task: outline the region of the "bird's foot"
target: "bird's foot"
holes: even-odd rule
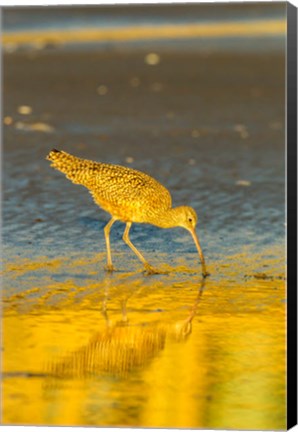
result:
[[[166,272],[163,272],[156,269],[149,264],[146,264],[145,267],[144,273],[147,275],[162,274],[166,274]]]
[[[116,271],[115,267],[111,264],[107,264],[105,267],[105,271],[110,272],[108,273],[113,273],[111,272]]]

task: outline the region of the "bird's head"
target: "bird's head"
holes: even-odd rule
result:
[[[177,210],[179,209],[177,220],[178,224],[178,226],[182,227],[188,230],[189,231],[194,231],[197,223],[198,218],[195,210],[191,207],[186,206],[182,206],[177,208]]]

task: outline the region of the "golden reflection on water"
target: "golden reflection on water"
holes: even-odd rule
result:
[[[280,274],[272,276],[256,273],[247,278],[235,278],[233,274],[219,281],[208,277],[204,282],[194,273],[180,273],[176,270],[168,275],[145,277],[140,273],[120,273],[105,277],[100,282],[90,276],[85,285],[79,286],[74,278],[63,283],[48,279],[49,283],[39,287],[32,284],[20,294],[13,292],[4,299],[3,336],[3,424],[128,426],[239,429],[282,429],[286,427],[285,418],[285,283]],[[57,260],[51,264],[47,262],[43,268],[62,269],[64,262]],[[23,271],[41,271],[42,265],[33,264],[23,267]],[[12,281],[20,276],[21,269],[10,269]]]

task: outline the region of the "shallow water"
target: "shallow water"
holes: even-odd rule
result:
[[[223,52],[206,47],[197,39],[198,50],[184,50],[183,45],[149,42],[161,61],[155,66],[146,64],[147,46],[127,45],[94,49],[89,47],[15,50],[4,55],[3,245],[4,249],[3,284],[3,424],[25,424],[270,429],[285,429],[285,290],[284,51],[277,48],[263,55],[255,39],[246,39],[247,52]],[[148,225],[132,225],[131,239],[153,265],[166,274],[145,276],[137,259],[122,241],[123,224],[116,222],[111,234],[113,260],[118,271],[111,276],[103,271],[106,260],[103,228],[110,217],[94,205],[86,189],[73,184],[49,167],[45,157],[53,146],[85,158],[130,166],[149,173],[170,189],[175,205],[192,205],[199,214],[197,230],[211,276],[202,283],[199,258],[189,233],[182,229],[164,230]],[[105,86],[103,94],[97,93],[98,86]]]
[[[3,419],[5,423],[169,427],[244,428],[272,429],[284,427],[284,399],[285,395],[284,368],[284,281],[277,277],[268,280],[262,275],[247,276],[241,283],[236,281],[237,275],[225,266],[219,267],[224,278],[219,282],[207,278],[204,287],[197,274],[192,272],[182,260],[176,262],[174,268],[164,266],[170,274],[148,277],[139,272],[119,273],[98,280],[98,263],[95,258],[84,261],[78,254],[76,259],[31,262],[10,270],[11,279],[22,280],[30,287],[21,293],[4,298],[4,375],[3,398],[5,406]]]

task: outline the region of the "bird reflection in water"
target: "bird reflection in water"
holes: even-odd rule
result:
[[[133,370],[144,367],[164,349],[168,339],[179,343],[185,341],[191,333],[192,329],[192,322],[197,312],[198,308],[204,290],[205,280],[203,277],[198,286],[197,294],[192,306],[185,319],[171,323],[167,323],[160,320],[158,321],[139,324],[134,324],[129,322],[126,308],[129,296],[121,302],[121,311],[122,319],[114,323],[110,321],[107,307],[108,303],[109,287],[107,287],[102,304],[102,314],[105,320],[105,329],[94,334],[88,344],[66,355],[60,360],[56,360],[50,364],[47,373],[48,376],[56,378],[83,378],[94,375],[109,374],[113,376],[124,376]]]

